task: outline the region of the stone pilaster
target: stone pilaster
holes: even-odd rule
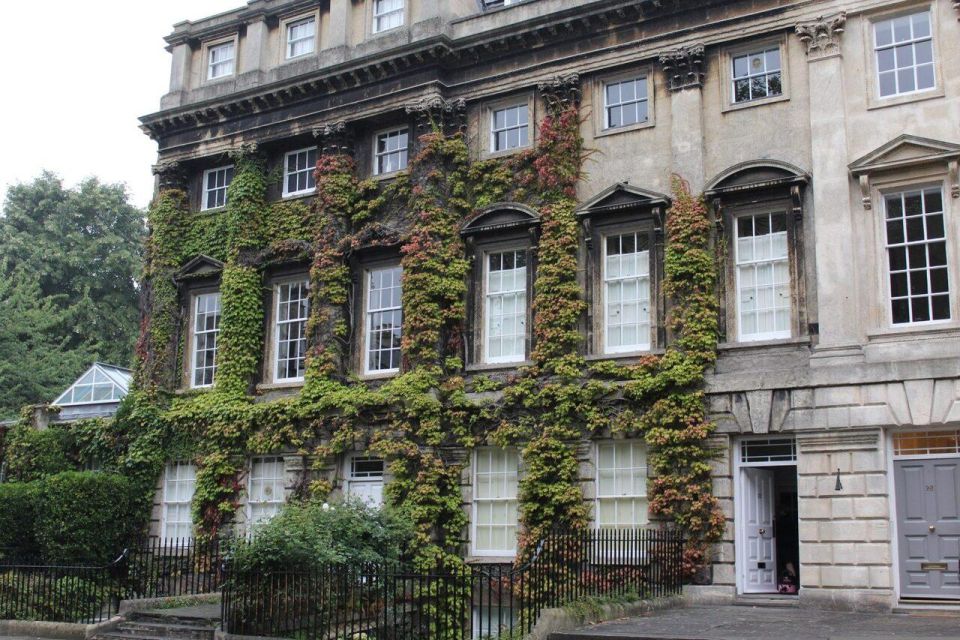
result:
[[[438,94],[433,94],[405,106],[406,113],[414,116],[417,125],[418,135],[427,133],[436,128],[448,135],[464,132],[466,128],[466,103],[464,99],[447,100]]]
[[[667,79],[667,86],[671,94],[671,146],[673,162],[673,171],[689,182],[691,188],[694,193],[702,191],[705,185],[703,159],[704,135],[702,90],[705,78],[705,48],[701,43],[663,52],[658,57]]]
[[[337,154],[352,155],[354,143],[351,129],[344,120],[331,123],[326,123],[314,128],[312,133],[318,142],[321,154]]]
[[[836,274],[859,273],[857,265],[851,263],[855,258],[853,239],[854,222],[850,205],[850,185],[847,167],[848,143],[846,131],[846,106],[842,59],[841,36],[844,28],[845,13],[796,25],[796,34],[806,45],[808,58],[809,104],[812,161],[813,219],[816,240],[819,330],[820,347],[842,349],[859,343],[858,328],[858,279],[840,281]]]

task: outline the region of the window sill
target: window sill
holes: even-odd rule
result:
[[[509,157],[510,156],[520,154],[524,152],[530,151],[534,148],[534,144],[529,144],[512,149],[499,151],[492,151],[486,150],[481,153],[481,160],[491,160]],[[489,137],[489,130],[487,134]]]
[[[512,564],[516,561],[516,556],[487,556],[469,555],[463,560],[468,564]]]
[[[600,128],[594,135],[595,138],[606,137],[628,132],[649,129],[655,127],[655,122],[651,119],[646,120],[646,121],[621,127],[605,128]]]
[[[613,360],[638,360],[645,357],[663,355],[666,349],[650,349],[652,350],[605,354],[592,354],[585,356],[585,361],[590,362]]]
[[[181,387],[173,391],[173,394],[181,397],[199,395],[212,391],[213,385],[201,387],[191,387],[187,386]]]
[[[811,344],[811,338],[807,336],[770,340],[743,342],[726,342],[717,344],[717,350],[721,352],[726,351],[735,351],[775,347],[803,346]]]
[[[482,363],[468,364],[465,368],[465,372],[501,371],[506,370],[514,370],[534,365],[533,360],[525,360],[523,361],[500,363]]]
[[[782,102],[786,102],[790,100],[789,94],[785,93],[780,95],[764,98],[760,98],[739,103],[727,103],[720,112],[724,113],[733,112]]]
[[[888,342],[910,337],[919,338],[941,338],[947,336],[956,335],[960,336],[960,322],[952,321],[937,323],[930,323],[922,325],[912,325],[900,327],[888,327],[867,332],[868,342]]]
[[[316,196],[316,189],[309,191],[292,193],[288,194],[283,194],[281,198],[282,201],[289,201],[300,200]]]
[[[218,207],[207,208],[205,209],[201,208],[198,212],[202,214],[212,214],[221,212],[226,210],[226,204]]]
[[[305,385],[305,380],[290,380],[288,381],[282,381],[266,383],[257,384],[255,389],[259,392],[276,390],[301,388]]]
[[[386,182],[397,178],[407,173],[407,169],[405,168],[400,170],[379,174],[374,174],[370,176],[374,180]]]
[[[867,111],[898,106],[911,103],[944,97],[945,93],[942,87],[909,94],[881,98],[871,94],[868,99]]]
[[[357,379],[361,381],[370,381],[390,379],[399,375],[400,370],[393,371],[372,373],[364,373],[357,376]]]
[[[236,72],[231,74],[214,78],[207,78],[201,83],[205,86],[220,84],[228,81],[235,80],[237,76]]]

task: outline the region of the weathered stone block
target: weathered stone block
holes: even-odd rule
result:
[[[835,519],[849,519],[853,517],[854,513],[853,498],[831,498],[831,516]]]
[[[870,586],[873,588],[892,588],[891,571],[890,567],[884,566],[871,566],[869,569],[869,574]]]
[[[842,387],[825,387],[814,389],[814,406],[819,407],[829,407],[859,405],[860,401],[859,387],[855,386],[846,386]]]
[[[889,424],[893,421],[886,406],[871,405],[869,406],[859,406],[850,408],[850,422],[851,426],[880,426]]]
[[[825,498],[810,498],[804,499],[800,498],[798,502],[799,516],[801,520],[820,519],[826,519],[831,517],[831,505],[829,499]]]
[[[854,514],[859,518],[884,518],[888,517],[888,502],[886,498],[880,497],[859,497],[853,501]]]
[[[809,543],[800,545],[800,561],[803,566],[809,563],[826,565],[833,562],[833,545],[826,543]]]
[[[886,475],[880,474],[869,474],[865,476],[865,485],[866,489],[865,493],[868,495],[888,495],[888,486],[889,487]]]
[[[855,472],[882,472],[884,469],[881,452],[879,451],[854,451],[852,454],[852,470]]]
[[[815,497],[817,494],[817,480],[815,476],[800,476],[798,479],[798,495],[801,497]]]
[[[853,561],[858,564],[871,565],[889,565],[891,561],[891,554],[890,545],[885,543],[863,543],[855,545],[852,555]]]
[[[867,539],[868,529],[868,522],[862,521],[828,521],[820,523],[820,539],[827,541],[850,541],[859,542]]]
[[[799,538],[801,542],[816,542],[819,538],[819,523],[816,521],[801,521],[799,524]]]

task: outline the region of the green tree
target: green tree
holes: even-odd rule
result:
[[[138,324],[138,295],[136,279],[142,259],[142,239],[145,231],[142,211],[130,205],[124,185],[104,185],[94,178],[87,179],[76,188],[66,189],[56,175],[46,172],[32,182],[15,185],[8,190],[0,219],[0,417],[15,416],[22,405],[51,401],[95,359],[125,366],[130,363]]]

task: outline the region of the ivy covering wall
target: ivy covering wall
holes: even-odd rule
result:
[[[673,204],[666,217],[665,291],[670,301],[666,352],[629,365],[584,359],[581,321],[586,309],[577,275],[582,231],[575,217],[576,191],[585,155],[578,102],[549,95],[534,149],[499,160],[472,161],[464,134],[434,122],[418,140],[407,172],[387,184],[361,180],[351,157],[339,151],[321,154],[316,170],[317,196],[312,202],[267,202],[268,177],[255,149],[238,152],[226,210],[215,214],[191,212],[185,192],[163,187],[151,205],[144,306],[135,385],[113,423],[87,428],[111,465],[141,482],[146,507],[165,461],[190,458],[198,464],[194,512],[199,533],[218,536],[230,525],[242,497],[244,468],[250,454],[298,453],[308,462],[293,499],[322,498],[332,490],[328,471],[343,451],[364,448],[388,461],[387,500],[416,528],[415,563],[425,570],[459,565],[467,519],[462,507],[461,476],[476,445],[517,446],[526,466],[520,484],[521,558],[549,527],[587,528],[591,514],[580,487],[577,447],[587,439],[610,435],[646,439],[654,477],[649,487],[651,517],[680,527],[688,533],[690,567],[704,562],[707,545],[721,537],[725,519],[711,491],[709,436],[713,430],[704,410],[703,375],[714,362],[717,336],[716,275],[707,211],[679,177],[673,179]],[[511,200],[534,207],[540,218],[534,298],[533,362],[504,384],[464,373],[467,284],[473,274],[459,231],[484,205]],[[402,372],[384,382],[367,383],[351,376],[352,259],[373,247],[397,248],[403,269]],[[272,266],[293,261],[309,264],[311,302],[306,380],[299,395],[257,403],[252,394],[264,347],[264,276]],[[222,310],[216,382],[210,390],[180,393],[183,318],[174,275],[189,259],[202,254],[224,262],[220,284]]]

